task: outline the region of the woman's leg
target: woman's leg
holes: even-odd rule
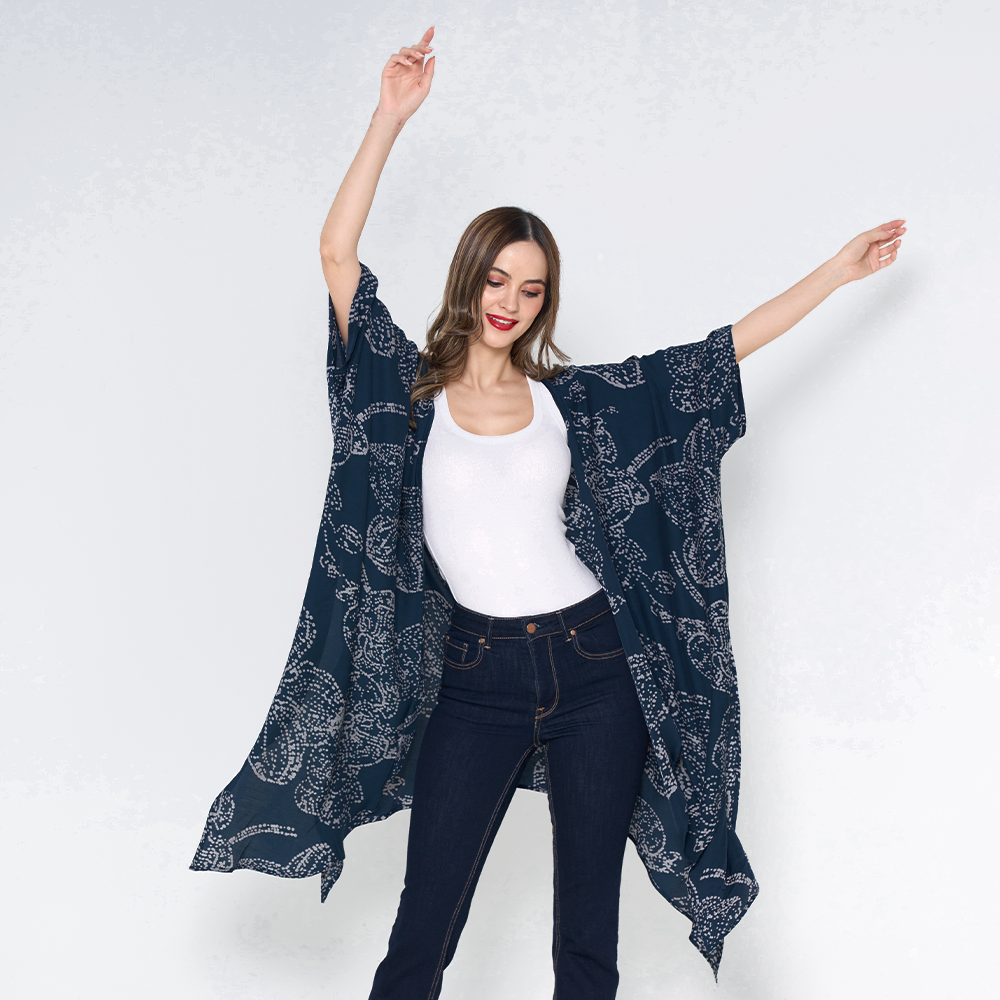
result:
[[[559,704],[539,730],[546,744],[554,850],[554,920],[553,953],[557,1000],[612,1000],[618,986],[617,953],[621,869],[629,828],[640,786],[648,744],[648,732],[625,655],[604,655],[621,647],[611,613],[577,631],[576,641],[553,642],[553,661],[560,688]]]
[[[513,725],[485,699],[449,688],[446,684],[425,732],[415,772],[405,882],[386,957],[378,968],[369,1000],[434,1000],[440,992],[443,972],[454,955],[481,869],[515,790],[524,765],[533,750],[533,702],[521,716],[523,724]],[[457,674],[458,682],[486,682],[486,678]]]
[[[612,1000],[617,989],[617,926],[622,857],[648,745],[648,732],[605,594],[601,592],[568,609],[523,619],[486,619],[466,609],[456,609],[448,637],[441,695],[425,732],[415,776],[405,884],[387,955],[377,971],[370,1000],[436,1000],[443,972],[452,958],[482,866],[527,759],[539,744],[546,746],[555,852],[555,918],[553,950],[557,1000]]]

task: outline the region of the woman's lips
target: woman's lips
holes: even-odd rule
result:
[[[517,319],[509,319],[491,314],[486,314],[486,317],[493,327],[502,331],[508,331],[516,325]]]

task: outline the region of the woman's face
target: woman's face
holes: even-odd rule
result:
[[[540,247],[535,242],[517,242],[508,245],[499,253],[490,271],[482,297],[482,333],[479,342],[495,349],[509,349],[518,338],[528,330],[544,305],[546,284],[548,277],[546,258]]]

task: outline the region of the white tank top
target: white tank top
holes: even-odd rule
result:
[[[514,433],[494,436],[477,435],[460,428],[451,416],[444,389],[434,398],[435,410],[422,464],[423,521],[425,541],[458,603],[476,612],[497,617],[521,617],[553,611],[577,603],[602,588],[600,583],[578,557],[566,536],[563,502],[571,468],[566,426],[552,395],[541,383],[528,378],[534,408],[532,423]]]

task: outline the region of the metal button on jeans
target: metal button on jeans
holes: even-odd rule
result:
[[[535,623],[531,622],[526,625],[526,629],[529,634],[533,634],[536,631],[537,627]]]

